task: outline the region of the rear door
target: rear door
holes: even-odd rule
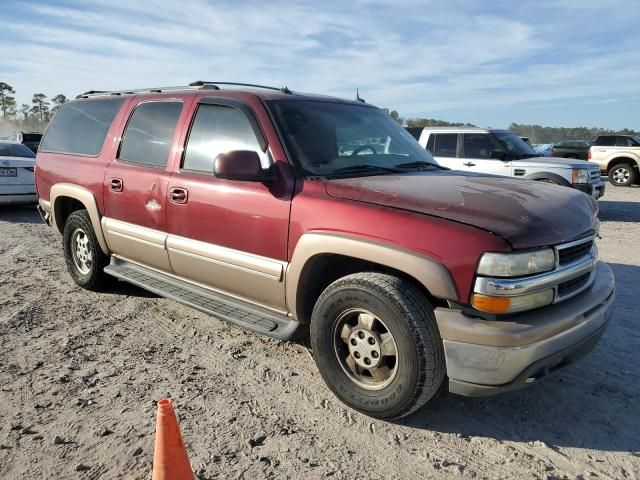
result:
[[[491,135],[484,133],[466,133],[462,135],[463,137],[463,146],[462,153],[463,159],[461,163],[464,170],[468,171],[498,175],[508,176],[512,176],[512,162],[509,160],[491,159],[491,152],[497,150],[503,151],[502,147]]]
[[[458,156],[459,146],[458,148],[459,134],[457,133],[436,133],[430,135],[429,141],[427,147],[433,146],[431,150],[434,157],[440,165],[456,170],[462,170],[462,160]],[[433,142],[430,141],[433,137]]]
[[[127,118],[116,155],[106,169],[104,180],[105,212],[102,222],[109,248],[115,255],[167,272],[171,270],[165,246],[167,234],[166,225],[167,187],[171,173],[167,166],[169,158],[176,153],[174,146],[178,136],[177,127],[186,102],[185,98],[156,99],[138,98],[129,106]]]
[[[615,146],[616,142],[616,137],[609,135],[605,135],[597,138],[595,143],[591,148],[591,160],[599,164],[602,171],[606,170],[607,158],[613,151],[613,147]]]
[[[187,279],[277,310],[285,310],[284,273],[287,263],[287,245],[290,205],[294,181],[292,171],[286,162],[280,161],[273,165],[266,135],[260,125],[256,111],[261,105],[249,105],[237,99],[208,97],[193,106],[193,119],[185,143],[183,156],[170,180],[168,188],[167,222],[168,232],[167,248],[174,273]],[[252,150],[258,152],[265,167],[272,166],[277,178],[269,183],[222,180],[213,175],[214,159],[221,153],[233,150]],[[261,110],[264,120],[268,122],[266,112]]]

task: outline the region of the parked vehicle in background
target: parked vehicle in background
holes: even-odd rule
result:
[[[608,175],[610,183],[617,186],[629,186],[637,182],[640,178],[639,172],[640,158],[640,137],[627,135],[602,135],[597,137],[590,149],[588,155],[589,160],[598,164],[601,171]]]
[[[9,140],[17,142],[22,144],[29,148],[33,153],[37,153],[38,148],[42,138],[42,133],[36,132],[16,132],[8,137]]]
[[[35,154],[23,144],[11,141],[0,140],[0,205],[37,203],[37,199],[34,176]]]
[[[553,147],[553,144],[533,144],[533,147],[535,151],[540,155],[538,156],[547,157],[551,157],[551,151]]]
[[[552,157],[566,158],[587,160],[589,150],[591,143],[587,141],[577,140],[572,140],[570,141],[565,141],[554,144],[551,153]]]
[[[605,186],[601,179],[599,170],[596,166],[585,161],[541,157],[532,147],[515,134],[506,130],[459,127],[425,127],[420,136],[419,143],[432,153],[438,163],[451,169],[521,178],[570,187],[580,190],[596,198],[602,197],[605,192]]]
[[[465,395],[487,395],[524,387],[569,364],[595,346],[613,312],[614,280],[611,269],[597,259],[598,202],[572,189],[445,169],[385,112],[365,103],[291,92],[285,88],[230,85],[220,82],[195,82],[189,87],[85,94],[61,107],[49,126],[37,158],[36,177],[43,219],[63,234],[63,253],[72,279],[86,289],[100,289],[109,274],[251,330],[289,340],[300,324],[309,324],[314,359],[326,384],[345,404],[374,417],[395,418],[410,414],[429,400],[447,378],[450,391]]]

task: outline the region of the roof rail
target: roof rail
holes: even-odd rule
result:
[[[293,93],[288,87],[284,86],[279,88],[277,87],[254,84],[235,82],[225,82],[203,81],[199,80],[199,81],[190,82],[189,86],[194,87],[201,87],[221,85],[236,86],[241,86],[279,91],[286,94],[291,94]]]
[[[176,86],[166,87],[159,87],[136,89],[113,91],[109,91],[91,90],[76,96],[76,99],[93,97],[98,96],[116,96],[128,94],[145,93],[159,93],[167,91],[175,91],[195,89],[212,89],[217,90],[220,88],[213,84],[206,83],[201,85]]]

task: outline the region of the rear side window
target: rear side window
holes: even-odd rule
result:
[[[457,145],[458,133],[452,134],[438,134],[436,135],[434,156],[447,157],[456,157]]]
[[[118,158],[123,161],[142,164],[157,167],[162,167],[166,166],[173,137],[182,108],[182,102],[145,102],[136,107],[126,127]]]
[[[97,156],[100,152],[112,122],[123,103],[124,99],[91,99],[70,102],[62,106],[56,114],[48,127],[40,146],[40,151],[63,153],[88,156]]]
[[[185,150],[183,165],[183,170],[212,173],[215,159],[221,153],[236,150],[249,150],[256,151],[265,161],[260,146],[249,121],[243,112],[232,107],[213,105],[199,105],[189,136]]]
[[[602,136],[598,137],[595,143],[596,146],[614,146],[615,144],[615,137],[611,136]]]
[[[491,150],[497,150],[500,148],[494,144],[488,135],[482,134],[464,134],[464,144],[465,158],[491,159]]]
[[[25,146],[21,144],[14,144],[0,143],[0,157],[4,156],[15,157],[31,158],[35,158],[35,154],[31,150]]]

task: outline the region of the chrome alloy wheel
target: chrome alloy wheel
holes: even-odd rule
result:
[[[89,239],[85,232],[80,228],[76,228],[71,235],[71,252],[74,264],[78,271],[83,275],[90,273],[93,260],[93,256],[89,244]]]
[[[398,365],[398,350],[393,336],[383,321],[365,309],[351,309],[342,313],[338,319],[333,335],[334,351],[343,370],[358,386],[368,390],[379,390],[389,385],[396,376]]]
[[[627,168],[622,167],[618,167],[613,170],[612,177],[613,181],[618,184],[624,184],[628,182],[630,178],[631,174]]]

